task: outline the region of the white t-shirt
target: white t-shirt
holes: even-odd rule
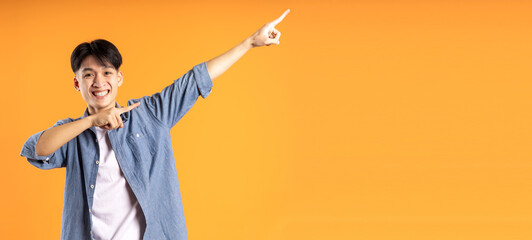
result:
[[[135,196],[125,178],[120,168],[114,152],[107,134],[107,130],[96,127],[97,138],[99,143],[100,155],[98,171],[95,186],[94,199],[92,209],[92,232],[96,240],[126,239],[142,239],[146,226],[145,217],[139,204]]]

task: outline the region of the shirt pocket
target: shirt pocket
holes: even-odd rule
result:
[[[146,127],[139,126],[130,130],[132,130],[128,135],[126,139],[131,150],[134,156],[141,159],[149,159],[156,154],[158,148],[156,139],[153,132],[152,134]]]

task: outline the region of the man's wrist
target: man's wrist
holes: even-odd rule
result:
[[[245,39],[242,43],[246,49],[247,50],[252,49],[254,47],[252,43],[253,43],[253,35]]]
[[[85,125],[83,126],[87,127],[84,129],[87,129],[94,126],[93,120],[95,116],[94,115],[90,115],[80,120],[84,121],[82,120],[86,121]]]

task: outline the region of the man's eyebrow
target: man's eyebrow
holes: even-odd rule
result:
[[[82,72],[87,71],[96,71],[92,68],[87,68],[89,67],[85,68],[82,68],[81,72],[82,70]],[[111,66],[105,66],[104,69],[110,68],[114,68]]]

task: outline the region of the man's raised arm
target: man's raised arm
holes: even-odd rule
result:
[[[231,66],[238,60],[249,50],[255,47],[275,45],[280,45],[279,39],[282,34],[274,27],[283,20],[286,15],[291,11],[288,9],[278,18],[266,24],[256,32],[254,33],[239,44],[228,51],[206,62],[207,69],[212,80],[218,77],[222,74]]]

